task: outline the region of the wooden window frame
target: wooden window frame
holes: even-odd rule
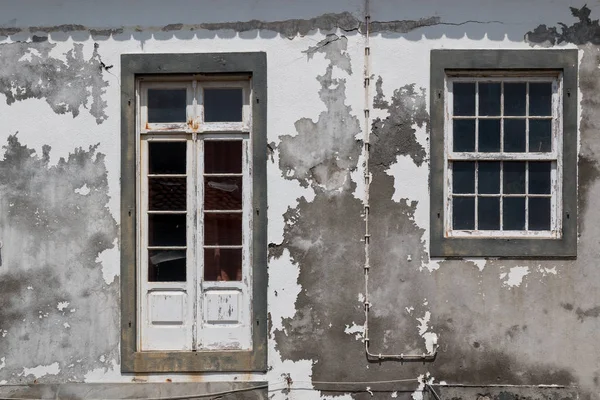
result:
[[[430,100],[431,120],[430,241],[430,257],[442,257],[569,258],[576,257],[577,249],[577,68],[578,56],[576,50],[431,50],[431,85]],[[555,134],[559,135],[555,154],[546,155],[552,159],[556,156],[556,164],[561,166],[560,173],[556,178],[556,192],[554,210],[556,214],[554,229],[540,233],[514,233],[506,234],[495,231],[479,231],[454,232],[450,229],[449,191],[451,187],[448,158],[466,156],[450,152],[448,121],[451,117],[447,111],[451,97],[448,92],[447,82],[458,79],[476,80],[533,79],[536,75],[546,78],[553,75],[560,83],[560,104],[555,104],[561,117],[555,127]],[[487,154],[478,158],[521,160],[513,154],[501,156]]]

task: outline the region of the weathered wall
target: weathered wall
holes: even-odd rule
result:
[[[600,6],[574,1],[537,0],[525,3],[464,0],[454,2],[405,0],[398,2],[370,1],[371,28],[369,73],[373,85],[369,94],[371,149],[369,161],[371,218],[370,329],[371,349],[377,353],[421,353],[440,345],[435,362],[367,362],[363,346],[364,246],[364,50],[365,46],[364,1],[225,2],[216,8],[212,2],[172,1],[166,7],[160,2],[72,1],[49,3],[27,0],[5,7],[0,25],[0,170],[0,238],[2,242],[0,274],[0,384],[87,382],[104,383],[130,382],[268,381],[273,398],[370,398],[367,388],[378,398],[422,396],[423,382],[474,385],[479,388],[437,387],[441,398],[572,398],[577,391],[582,398],[600,398],[600,351],[597,346],[600,310],[598,257],[600,178],[600,89]],[[269,222],[269,371],[265,374],[205,374],[129,375],[119,373],[119,271],[120,121],[119,58],[122,53],[207,52],[266,51],[268,60]],[[579,246],[577,260],[432,260],[428,254],[429,218],[428,168],[429,146],[429,50],[441,48],[547,48],[578,48],[580,56]],[[567,386],[541,389],[527,385]],[[391,383],[350,383],[405,380]],[[488,385],[510,385],[500,390]]]

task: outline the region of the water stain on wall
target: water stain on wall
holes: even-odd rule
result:
[[[3,265],[0,269],[0,316],[0,357],[5,359],[5,365],[0,371],[0,379],[12,383],[32,382],[36,378],[41,382],[61,382],[82,380],[87,371],[109,365],[112,360],[118,360],[119,326],[119,284],[118,279],[108,286],[105,282],[97,257],[102,252],[112,247],[117,235],[117,225],[107,206],[109,200],[107,174],[103,155],[97,152],[97,145],[86,150],[78,148],[54,165],[49,164],[50,146],[44,146],[41,157],[33,150],[20,143],[17,135],[10,135],[4,148],[6,153],[0,163],[0,238],[3,242]],[[36,367],[56,365],[54,369],[36,372]]]
[[[99,125],[108,118],[105,112],[107,102],[102,98],[109,83],[103,79],[103,67],[98,50],[98,44],[94,45],[92,56],[88,60],[84,55],[84,44],[74,44],[72,49],[64,54],[65,60],[54,57],[50,53],[57,45],[44,41],[39,42],[21,42],[0,44],[0,92],[6,96],[6,102],[10,105],[17,101],[33,98],[45,100],[55,113],[60,114],[70,113],[74,117],[78,116],[81,108],[85,108],[96,120]]]

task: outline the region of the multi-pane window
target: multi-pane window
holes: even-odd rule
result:
[[[250,77],[188,77],[157,81],[149,77],[138,80],[139,110],[139,240],[139,314],[141,323],[138,340],[141,350],[242,350],[251,348],[251,247],[252,239],[251,149]]]
[[[514,76],[489,76],[477,77],[473,73],[447,77],[446,130],[446,228],[447,237],[559,237],[561,233],[561,197],[562,101],[561,78],[559,74],[545,74]]]

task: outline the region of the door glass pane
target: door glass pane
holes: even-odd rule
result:
[[[526,113],[526,83],[504,83],[504,115],[509,116],[524,116]]]
[[[166,178],[148,177],[149,191],[148,198],[149,206],[149,210],[154,211],[162,211],[166,210],[177,211],[186,211],[186,205],[187,196],[186,187],[186,178]]]
[[[148,281],[153,282],[181,282],[186,281],[186,250],[150,250],[148,253]]]
[[[479,119],[479,152],[500,152],[500,119]]]
[[[205,190],[204,197],[204,204],[205,210],[242,210],[242,177],[229,177],[225,178],[221,177],[205,177],[204,190]]]
[[[204,122],[237,122],[242,120],[243,92],[241,88],[220,88],[216,89],[204,89]]]
[[[500,83],[479,83],[479,115],[486,116],[496,116],[500,115],[501,85]]]
[[[453,185],[453,193],[475,193],[475,162],[452,162],[453,174],[452,179]]]
[[[149,163],[149,174],[186,174],[186,150],[187,146],[186,142],[162,142],[148,141]]]
[[[186,99],[187,93],[186,89],[148,89],[148,123],[186,122],[187,118],[186,113]]]
[[[186,214],[148,214],[148,240],[149,246],[186,246]]]
[[[452,215],[453,225],[453,229],[458,230],[472,230],[475,226],[474,212],[475,201],[475,197],[454,197],[452,205],[453,206]]]
[[[241,281],[242,277],[242,249],[233,249],[209,248],[204,250],[204,281]]]
[[[204,153],[205,173],[242,173],[242,140],[232,141],[220,141],[206,140],[204,143]]]
[[[503,197],[503,230],[525,230],[525,197]]]
[[[534,116],[551,116],[552,84],[548,81],[543,83],[529,83],[529,115]]]
[[[525,194],[526,169],[527,162],[503,162],[503,193],[508,194]]]
[[[242,213],[205,213],[204,220],[204,245],[242,245]]]
[[[546,197],[540,198],[534,198],[530,197],[529,199],[529,230],[550,230],[550,198]]]
[[[534,194],[551,194],[551,162],[529,162],[529,193]]]
[[[545,120],[529,120],[529,152],[548,152],[552,151],[551,141],[552,131],[552,121],[544,119]]]
[[[500,201],[499,197],[478,197],[478,230],[499,230],[500,226]]]
[[[453,115],[458,116],[475,116],[475,83],[454,83],[452,88],[453,92]]]
[[[478,179],[478,193],[491,194],[496,194],[500,193],[500,162],[492,161],[485,161],[483,162],[479,162]]]
[[[526,124],[525,119],[504,119],[504,152],[525,152],[526,148]]]

